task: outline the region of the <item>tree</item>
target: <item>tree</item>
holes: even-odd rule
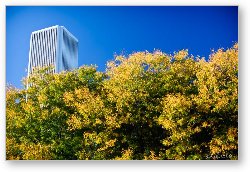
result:
[[[7,159],[238,159],[238,43],[231,48],[226,50],[221,49],[211,54],[208,61],[188,55],[188,50],[183,50],[171,55],[158,51],[152,53],[146,52],[133,53],[127,58],[123,56],[118,56],[112,61],[108,62],[106,72],[98,72],[95,66],[84,66],[72,71],[55,74],[48,73],[49,68],[39,69],[23,82],[25,86],[28,81],[30,86],[27,90],[8,87],[6,95],[6,112],[7,118],[6,149]]]

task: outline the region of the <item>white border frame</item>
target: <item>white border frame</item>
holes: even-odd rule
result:
[[[249,46],[250,14],[250,10],[249,1],[243,0],[232,1],[230,0],[203,0],[202,2],[199,0],[170,0],[166,1],[158,0],[106,0],[79,0],[38,0],[34,1],[30,0],[0,0],[0,12],[1,16],[0,25],[0,37],[1,41],[0,62],[0,120],[0,171],[15,171],[19,172],[50,171],[83,171],[87,170],[91,172],[97,170],[101,172],[106,171],[146,171],[155,171],[160,172],[164,170],[192,172],[215,171],[224,171],[229,172],[246,171],[250,171],[250,159],[248,154],[250,153],[250,144],[249,140],[250,122],[249,104],[250,88],[249,78],[250,68],[250,61],[249,50],[245,47]],[[146,6],[153,6],[164,5],[173,6],[212,5],[239,5],[239,46],[240,50],[239,61],[239,130],[239,161],[156,161],[41,161],[5,161],[5,96],[6,74],[6,5],[28,6],[35,5],[57,6],[61,5],[65,6],[86,5],[102,5],[137,6],[141,5]]]

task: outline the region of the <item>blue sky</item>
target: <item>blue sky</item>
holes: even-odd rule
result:
[[[188,49],[190,54],[208,57],[212,49],[225,48],[231,47],[234,43],[238,41],[238,7],[223,6],[217,7],[215,6],[205,7],[179,7],[171,6],[149,7],[135,7],[95,6],[97,7],[85,6],[70,7],[64,6],[6,6],[6,82],[22,89],[21,79],[27,75],[26,69],[28,64],[29,42],[31,32],[37,30],[56,25],[65,26],[79,41],[79,57],[78,62],[79,66],[94,64],[98,65],[98,71],[105,71],[106,62],[113,59],[115,54],[130,54],[134,52],[147,50],[151,52],[155,49],[159,49],[166,53],[171,53],[183,49]]]

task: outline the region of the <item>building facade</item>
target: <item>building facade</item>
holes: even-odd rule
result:
[[[34,68],[49,66],[55,67],[49,72],[54,73],[58,73],[62,71],[71,70],[78,67],[78,41],[65,27],[56,25],[51,27],[36,31],[32,32],[30,40],[29,62],[28,63],[28,76],[33,73]]]

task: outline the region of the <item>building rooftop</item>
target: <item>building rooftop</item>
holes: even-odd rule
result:
[[[52,29],[61,27],[61,28],[65,30],[69,35],[70,36],[78,42],[78,39],[71,33],[63,26],[62,26],[57,25],[53,26],[42,29],[35,31],[32,32],[32,34],[34,34],[45,31]]]

